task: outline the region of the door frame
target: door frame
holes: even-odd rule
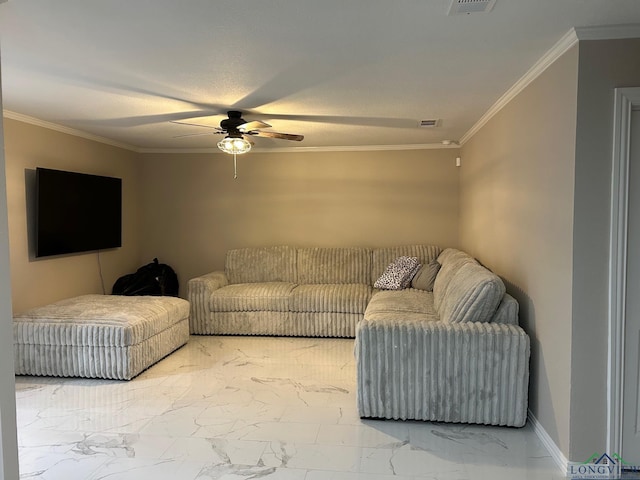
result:
[[[622,451],[622,444],[624,377],[625,313],[626,295],[628,212],[630,146],[631,136],[631,112],[640,108],[640,87],[632,88],[616,88],[614,98],[613,154],[611,192],[609,286],[608,350],[607,407],[607,453],[618,453]]]

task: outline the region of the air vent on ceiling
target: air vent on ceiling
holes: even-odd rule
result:
[[[453,0],[451,6],[449,10],[448,15],[479,13],[487,12],[491,11],[494,5],[496,0]]]
[[[437,119],[430,119],[426,120],[421,120],[419,123],[419,127],[434,127],[438,126],[439,120]]]

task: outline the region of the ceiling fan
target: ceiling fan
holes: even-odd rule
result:
[[[237,168],[236,155],[246,153],[251,150],[252,142],[246,139],[245,136],[253,136],[273,138],[296,141],[303,141],[304,135],[291,134],[267,131],[260,130],[272,126],[262,121],[252,121],[248,122],[242,118],[242,112],[233,110],[227,112],[228,118],[222,120],[219,127],[193,123],[176,120],[171,122],[172,123],[195,126],[213,129],[213,132],[198,133],[182,135],[176,137],[213,134],[221,134],[226,135],[217,145],[220,150],[234,156],[234,178],[237,178]]]
[[[226,135],[224,139],[218,143],[218,147],[226,153],[235,154],[242,154],[248,152],[251,148],[252,143],[244,137],[251,136],[274,138],[295,141],[302,141],[305,136],[301,135],[260,130],[272,126],[262,121],[247,121],[242,118],[242,112],[233,110],[227,112],[228,118],[224,119],[220,122],[220,127],[214,127],[207,125],[192,123],[178,120],[170,122],[172,123],[195,126],[213,129],[213,132],[200,133],[181,135],[177,137],[212,134],[222,134]]]

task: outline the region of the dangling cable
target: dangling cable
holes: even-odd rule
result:
[[[99,274],[100,279],[102,288],[102,294],[104,295],[106,294],[104,281],[100,256],[100,250],[98,250],[97,253],[98,266]]]

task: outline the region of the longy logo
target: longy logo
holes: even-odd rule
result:
[[[620,478],[623,472],[640,472],[640,467],[630,465],[626,462],[616,453],[609,455],[605,453],[604,454],[594,453],[588,460],[582,463],[573,463],[568,466],[567,475],[570,478],[575,480],[598,479],[615,479]],[[625,474],[625,478],[638,478],[636,477],[627,477]]]

